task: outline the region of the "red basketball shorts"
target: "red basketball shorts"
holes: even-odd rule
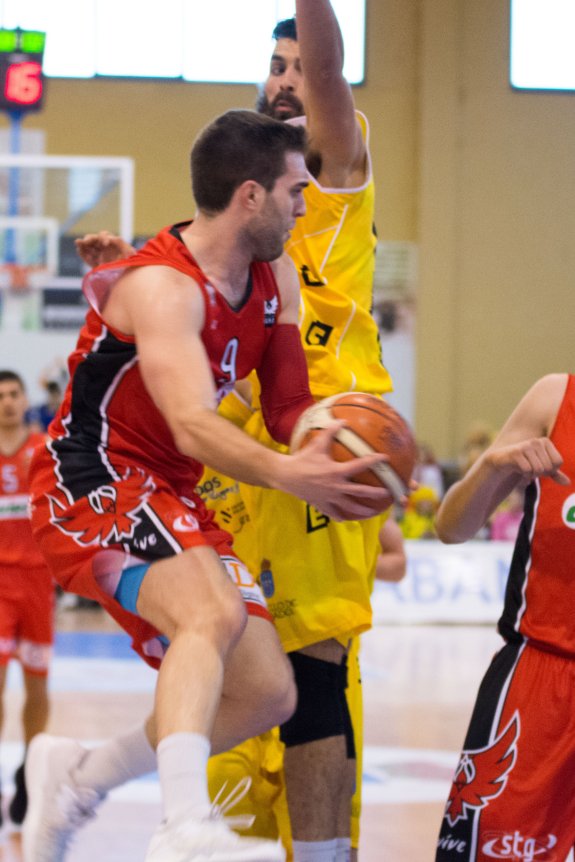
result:
[[[490,862],[495,859],[513,862],[564,862],[575,841],[575,661],[523,644],[507,644],[495,657],[482,682],[447,803],[439,837],[436,862]]]
[[[17,658],[27,672],[39,675],[47,675],[54,637],[54,583],[51,575],[46,567],[38,567],[22,569],[14,567],[0,568],[0,664],[5,666],[11,658]]]
[[[189,498],[178,497],[168,485],[135,466],[124,467],[119,481],[110,480],[75,500],[71,500],[57,482],[52,461],[48,453],[44,452],[36,456],[32,484],[32,526],[37,541],[57,582],[66,590],[98,601],[131,636],[133,648],[152,666],[158,667],[166,648],[165,640],[157,630],[138,616],[125,610],[114,597],[122,573],[126,568],[167,558],[197,546],[211,546],[221,558],[226,569],[240,590],[249,613],[271,620],[263,595],[244,565],[233,554],[230,535],[219,528],[199,497],[194,494]]]

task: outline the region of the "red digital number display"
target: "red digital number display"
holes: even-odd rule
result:
[[[41,63],[34,61],[10,64],[6,70],[4,90],[4,99],[16,107],[30,107],[39,102],[42,96],[43,85]]]
[[[45,94],[45,84],[42,72],[42,54],[27,54],[21,51],[17,51],[10,53],[0,51],[0,111],[5,111],[23,114],[30,111],[40,111]]]

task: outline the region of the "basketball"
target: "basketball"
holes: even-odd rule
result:
[[[375,453],[385,454],[389,460],[354,476],[352,482],[387,488],[397,503],[409,493],[409,484],[417,458],[417,446],[411,430],[405,419],[387,403],[374,395],[358,392],[350,392],[329,397],[308,408],[299,418],[292,435],[291,450],[295,451],[310,441],[317,431],[329,427],[337,420],[342,420],[347,424],[336,433],[332,448],[332,457],[340,462]]]

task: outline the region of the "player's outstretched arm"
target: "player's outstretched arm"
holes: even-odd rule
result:
[[[294,456],[283,455],[263,446],[216,413],[216,395],[210,366],[201,338],[204,321],[204,308],[201,292],[190,278],[167,267],[151,266],[138,268],[123,275],[112,293],[103,313],[105,321],[119,330],[136,338],[140,369],[146,388],[168,424],[177,447],[182,453],[243,482],[282,490],[304,499],[331,517],[339,519],[357,519],[373,515],[373,508],[368,508],[362,500],[385,504],[387,492],[383,489],[354,484],[351,480],[353,475],[383,459],[379,455],[342,464],[334,462],[329,454],[334,429],[329,429]]]
[[[340,28],[329,0],[296,0],[296,16],[299,47],[305,86],[305,103],[308,128],[312,150],[321,153],[321,183],[334,187],[346,187],[352,173],[365,170],[366,149],[356,117],[353,97],[350,86],[343,76],[344,51]]]
[[[104,230],[97,233],[87,234],[75,241],[77,251],[82,260],[91,268],[125,258],[135,254],[135,248],[120,237]]]
[[[570,484],[570,478],[560,471],[563,459],[549,437],[566,388],[567,375],[548,375],[538,381],[523,398],[492,445],[483,454],[463,478],[450,488],[441,504],[437,515],[436,526],[439,538],[446,543],[462,542],[474,536],[515,486],[527,484],[538,477],[547,476],[561,484]]]

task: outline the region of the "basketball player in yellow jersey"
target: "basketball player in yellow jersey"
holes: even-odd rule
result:
[[[338,862],[349,858],[351,799],[355,783],[355,752],[362,739],[353,733],[345,694],[347,652],[351,639],[371,627],[370,576],[375,564],[381,520],[337,525],[317,511],[284,494],[269,490],[259,493],[243,486],[241,491],[254,527],[255,540],[247,551],[252,569],[259,576],[284,647],[290,655],[298,688],[299,704],[293,719],[280,729],[285,748],[285,774],[295,862]],[[341,34],[329,0],[296,0],[296,18],[279,24],[275,32],[276,43],[258,109],[277,118],[307,125],[310,143],[306,213],[298,222],[287,249],[299,272],[302,295],[300,325],[313,395],[317,398],[352,389],[381,395],[391,389],[391,381],[381,362],[377,328],[371,314],[375,240],[373,232],[374,188],[368,147],[369,139],[367,120],[356,111],[351,90],[343,75],[343,52]],[[264,443],[273,445],[264,428],[260,410],[256,409],[244,429]]]
[[[237,785],[249,775],[252,783],[247,795],[234,807],[237,815],[255,815],[255,821],[245,834],[270,839],[281,838],[287,853],[287,862],[293,861],[291,829],[287,803],[283,765],[285,747],[280,739],[277,727],[258,737],[248,740],[230,751],[210,758],[208,769],[209,793],[214,800],[225,781],[230,786]],[[209,506],[215,511],[217,520],[234,536],[234,540],[246,554],[254,537],[254,525],[250,520],[237,482],[207,467],[198,490]],[[393,518],[382,518],[383,523],[379,531],[376,557],[368,579],[372,590],[374,578],[385,581],[397,582],[404,577],[406,570],[406,558],[402,532]],[[361,675],[359,665],[359,637],[353,637],[348,653],[348,673],[346,695],[353,728],[361,730],[363,715]],[[357,860],[361,805],[362,748],[356,737],[357,775],[355,793],[351,802],[350,834],[353,860]],[[246,399],[249,395],[244,386],[241,393],[234,391],[222,402],[220,413],[243,429],[252,413]],[[264,588],[268,587],[264,572],[261,577]]]

